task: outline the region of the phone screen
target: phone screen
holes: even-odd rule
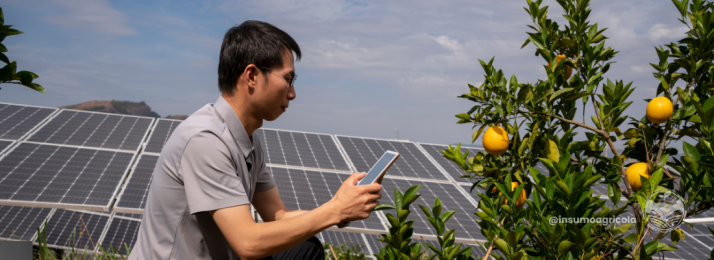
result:
[[[398,154],[391,152],[386,152],[369,171],[366,175],[358,184],[359,185],[366,184],[370,184],[374,182],[380,175],[380,174]]]

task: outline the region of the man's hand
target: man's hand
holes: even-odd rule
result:
[[[365,219],[370,215],[372,209],[378,205],[378,200],[382,197],[381,190],[381,185],[377,183],[366,185],[362,185],[356,186],[356,183],[366,175],[363,171],[362,173],[355,173],[344,182],[333,198],[329,202],[331,205],[340,222],[344,222]]]

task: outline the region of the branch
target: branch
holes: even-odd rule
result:
[[[519,110],[515,111],[516,114],[520,113],[529,114],[546,115],[545,116],[553,117],[560,120],[561,121],[581,127],[585,128],[598,133],[602,135],[602,131],[595,128],[576,121],[571,120],[555,115],[547,113],[542,112],[538,112],[524,111]]]
[[[671,120],[672,119],[668,120],[666,125],[665,128],[664,134],[659,146],[659,150],[656,159],[656,163],[659,164],[665,145],[665,143],[668,138],[667,138],[671,129]],[[684,91],[686,93],[692,85],[693,86],[696,82],[696,78],[698,77],[695,77],[686,87]],[[674,107],[679,101],[681,96],[677,95],[677,97],[674,102],[672,106]]]

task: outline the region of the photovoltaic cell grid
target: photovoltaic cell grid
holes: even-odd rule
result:
[[[476,207],[461,193],[454,184],[426,182],[384,178],[382,185],[383,189],[382,196],[382,200],[389,201],[394,201],[394,189],[398,188],[400,192],[404,192],[410,187],[416,185],[423,185],[418,192],[421,196],[415,201],[411,205],[412,212],[408,218],[415,220],[414,225],[414,233],[428,235],[436,235],[430,223],[418,205],[422,205],[431,209],[438,195],[443,206],[442,213],[451,210],[456,210],[456,212],[450,220],[446,222],[447,230],[456,229],[456,237],[460,238],[475,239],[485,239],[480,232],[480,227],[473,220],[473,213],[476,212]],[[391,214],[396,216],[396,211],[392,210],[386,210]]]
[[[149,188],[152,178],[153,171],[159,157],[154,155],[142,154],[136,163],[126,183],[121,196],[115,206],[115,211],[120,212],[126,212],[128,208],[128,213],[137,213],[142,212],[145,206]]]
[[[468,178],[461,178],[464,174],[463,169],[454,162],[445,158],[443,155],[442,150],[445,150],[449,147],[445,145],[423,144],[417,144],[419,145],[424,148],[424,149],[455,181],[464,181],[469,182]],[[467,157],[472,157],[476,154],[482,150],[475,148],[465,147],[461,147],[461,152],[465,154],[468,150],[468,153]]]
[[[134,155],[133,153],[108,151],[28,143],[21,143],[5,156],[0,162],[0,204],[7,205],[40,206],[45,207],[59,203],[77,208],[82,208],[98,210],[107,210],[115,192]]]
[[[398,176],[442,180],[448,179],[428,158],[424,153],[420,151],[414,143],[382,140],[355,137],[337,136],[345,151],[357,170],[358,172],[368,171],[387,150],[395,151],[400,153],[400,157],[391,167],[388,171],[387,176]]]
[[[710,254],[712,250],[712,244],[710,239],[710,244],[703,244],[707,242],[702,241],[699,237],[695,237],[688,235],[685,230],[685,239],[680,241],[674,246],[678,249],[674,251],[664,252],[664,256],[668,259],[679,259],[683,260],[698,259],[709,259]],[[667,235],[659,242],[665,243],[669,245],[673,245],[669,235]],[[645,243],[649,242],[652,240],[646,237]],[[699,238],[699,241],[694,240]]]
[[[158,119],[155,127],[151,134],[145,147],[144,152],[160,153],[164,145],[170,136],[175,129],[182,121],[174,120],[162,119]]]
[[[41,226],[50,213],[52,209],[46,208],[18,207],[8,206],[0,206],[0,240],[23,240],[27,241],[32,239],[37,232],[37,228]]]
[[[320,233],[321,237],[322,235],[321,241],[325,246],[328,241],[336,250],[340,245],[349,243],[354,244],[358,244],[362,246],[361,250],[360,252],[365,254],[365,256],[371,256],[369,252],[368,246],[363,239],[361,234],[357,233],[341,232],[325,230]]]
[[[45,125],[38,130],[27,141],[80,146],[136,151],[143,140],[154,118],[117,115],[79,111],[62,110]]]
[[[330,135],[266,129],[257,129],[254,134],[261,140],[267,163],[285,165],[337,170],[350,171],[348,165],[339,150],[336,144]]]
[[[0,103],[0,139],[18,140],[53,113],[57,109],[49,108],[44,108],[28,106],[5,104]]]
[[[385,245],[382,241],[377,240],[383,236],[380,235],[368,234],[364,234],[368,244],[372,250],[374,254],[378,254],[381,249]]]
[[[13,141],[0,140],[0,154],[2,154],[6,148],[13,144],[15,142]]]
[[[95,250],[95,246],[101,236],[103,231],[107,224],[109,219],[109,215],[101,214],[97,214],[79,211],[57,209],[47,222],[46,231],[46,237],[47,245],[51,247],[68,248],[73,247],[77,249],[92,251]]]
[[[310,171],[304,170],[273,167],[268,167],[278,187],[281,198],[287,209],[292,210],[312,210],[329,201],[349,176],[350,175],[321,171]],[[352,222],[349,227],[354,228],[371,229],[375,230],[386,231],[375,212],[368,218],[364,220]]]
[[[113,247],[123,255],[128,255],[127,246],[129,249],[133,248],[136,241],[141,221],[118,217],[114,216],[109,224],[106,228],[105,234],[100,243],[103,249],[107,250]]]

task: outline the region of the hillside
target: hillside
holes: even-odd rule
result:
[[[100,101],[91,101],[73,105],[61,107],[59,108],[73,109],[80,110],[101,112],[122,114],[144,116],[162,118],[159,114],[151,110],[151,107],[144,102],[121,101],[117,100],[102,100]],[[174,115],[166,117],[172,119],[184,119],[188,116],[182,115]]]

